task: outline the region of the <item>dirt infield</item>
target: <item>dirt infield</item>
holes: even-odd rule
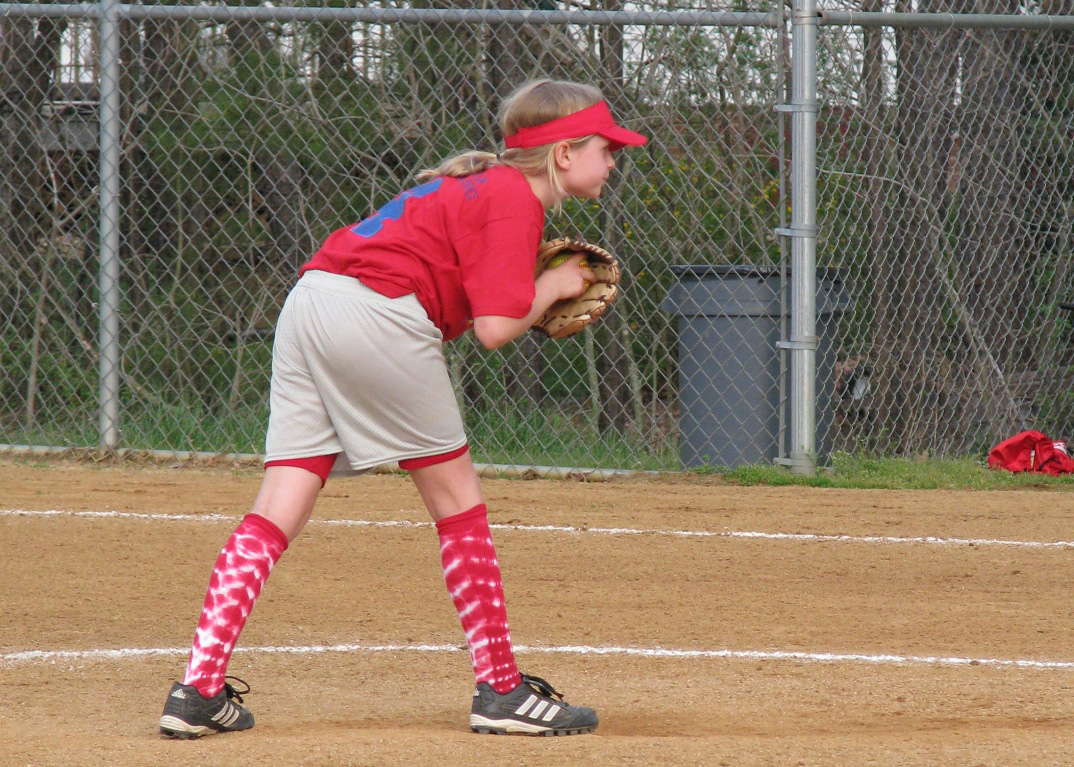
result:
[[[0,460],[0,765],[430,765],[846,765],[1074,765],[1074,543],[1074,501],[1074,492],[841,491],[804,488],[741,488],[699,479],[598,482],[484,480],[520,668],[551,680],[572,701],[595,706],[602,718],[596,735],[555,739],[477,737],[466,728],[472,679],[456,615],[441,580],[436,536],[407,478],[383,474],[328,483],[311,524],[274,570],[229,667],[254,687],[246,701],[258,720],[253,731],[184,742],[161,739],[155,729],[168,687],[181,673],[215,554],[252,501],[260,478],[257,470],[104,467]]]

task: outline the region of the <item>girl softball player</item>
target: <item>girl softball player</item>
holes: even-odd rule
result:
[[[252,508],[228,540],[214,567],[183,681],[170,689],[159,725],[163,735],[185,738],[250,728],[255,722],[236,689],[224,681],[227,663],[246,620],[273,566],[307,523],[327,476],[359,473],[392,461],[409,472],[437,528],[445,582],[460,616],[476,678],[470,726],[480,733],[572,734],[593,732],[598,720],[593,709],[566,704],[546,681],[518,673],[512,650],[500,574],[481,491],[441,346],[471,328],[483,346],[493,350],[523,335],[554,301],[580,295],[594,278],[578,256],[533,278],[546,213],[568,197],[597,198],[615,165],[612,152],[627,145],[643,145],[647,138],[617,125],[597,88],[568,82],[543,80],[526,83],[506,100],[499,115],[506,149],[500,154],[468,151],[418,175],[419,185],[405,191],[369,218],[333,232],[303,269],[279,316],[274,345],[264,481]]]

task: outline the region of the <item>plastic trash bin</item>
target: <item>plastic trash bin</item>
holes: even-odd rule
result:
[[[660,308],[678,317],[679,401],[679,453],[683,467],[771,464],[779,457],[779,362],[781,274],[778,267],[739,265],[688,265],[671,267],[676,279]],[[832,338],[838,318],[850,303],[837,269],[817,270],[816,439],[818,462],[830,455],[835,355]],[[783,405],[786,424],[790,421],[789,387]]]

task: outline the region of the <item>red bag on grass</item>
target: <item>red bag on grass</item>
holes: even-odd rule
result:
[[[990,452],[988,460],[991,469],[1004,469],[1014,472],[1029,472],[1059,475],[1074,472],[1074,460],[1068,455],[1066,441],[1055,441],[1038,431],[1029,430],[1019,433],[997,444]]]

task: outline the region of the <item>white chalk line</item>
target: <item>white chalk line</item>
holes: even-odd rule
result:
[[[651,536],[772,540],[798,542],[823,542],[885,544],[916,544],[958,546],[987,546],[1041,549],[1074,549],[1074,541],[1039,541],[932,536],[890,536],[773,532],[724,530],[720,531],[650,529],[553,525],[504,524],[493,523],[489,527],[494,530],[623,536]],[[99,519],[114,518],[150,521],[203,522],[238,522],[239,517],[213,513],[201,514],[180,514],[107,511],[91,511],[0,509],[0,516],[51,517],[69,517]],[[313,518],[309,524],[347,527],[414,528],[431,528],[434,523],[403,520],[373,520],[321,519]]]
[[[699,650],[602,646],[515,646],[516,652],[657,658],[791,661],[809,663],[853,663],[883,665],[927,665],[952,667],[977,666],[1050,670],[1074,670],[1074,661],[1045,661],[1022,659],[985,658],[787,651]],[[913,537],[835,535],[741,531],[705,531],[500,524],[492,524],[493,529],[577,534],[678,536],[685,537],[746,538],[799,541],[1001,546],[1036,548],[1074,548],[1074,542],[1060,541],[1051,542],[921,536]],[[9,665],[32,662],[117,660],[129,658],[186,655],[190,648],[125,648],[88,650],[26,651],[0,654],[0,664]],[[463,648],[452,645],[400,644],[379,645],[340,644],[334,645],[239,647],[235,653],[290,654],[313,655],[332,653],[432,653],[462,652]],[[236,522],[238,517],[218,514],[153,514],[140,512],[0,509],[0,516],[114,518],[155,521]],[[423,528],[432,527],[432,523],[403,520],[362,520],[314,519],[311,524],[342,526]]]
[[[601,656],[618,656],[653,659],[685,659],[762,661],[767,660],[806,663],[842,663],[901,666],[986,667],[1049,670],[1074,670],[1074,661],[1046,661],[1042,660],[846,653],[826,653],[795,651],[754,651],[650,648],[617,646],[535,646],[517,645],[512,649],[519,654],[555,654]],[[54,663],[64,661],[92,662],[138,658],[187,656],[190,648],[122,648],[116,649],[64,650],[32,650],[0,654],[0,664],[9,666],[28,663]],[[386,653],[464,653],[466,648],[447,644],[337,644],[329,645],[238,647],[234,653],[308,655]]]

